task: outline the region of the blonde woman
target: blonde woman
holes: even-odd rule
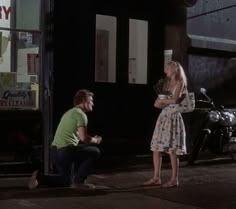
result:
[[[154,107],[162,110],[157,120],[151,143],[151,151],[153,151],[153,162],[154,170],[152,178],[143,183],[143,185],[159,185],[166,188],[178,186],[179,159],[179,155],[186,154],[186,148],[185,137],[186,139],[185,126],[181,114],[181,113],[175,111],[175,105],[180,102],[182,98],[184,98],[184,93],[187,88],[187,82],[185,74],[183,69],[179,62],[170,61],[166,66],[164,70],[166,77],[165,82],[163,86],[165,92],[170,92],[172,96],[164,97],[159,97],[155,100]],[[163,152],[169,154],[172,170],[170,179],[165,183],[161,185],[161,174],[162,154]]]

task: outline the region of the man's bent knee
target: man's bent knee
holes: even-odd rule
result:
[[[91,147],[90,151],[89,151],[93,158],[98,159],[100,157],[101,153],[100,149],[98,147],[92,146],[94,147]]]

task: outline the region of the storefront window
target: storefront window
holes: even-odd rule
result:
[[[15,13],[16,23],[16,27],[17,29],[34,30],[39,30],[40,28],[40,0],[15,0],[15,7],[16,15]]]
[[[40,27],[40,0],[2,0],[0,7],[0,110],[11,109],[31,109],[35,110],[39,108],[39,81],[41,61],[40,58],[40,42],[41,38]]]
[[[108,82],[112,83],[116,82],[116,28],[116,17],[103,15],[96,15],[96,44],[95,77],[95,82]]]
[[[129,72],[128,77],[129,75],[129,83],[142,84],[146,84],[147,82],[147,60],[148,40],[148,21],[139,20],[135,19],[130,19],[129,22],[129,67],[128,65]]]

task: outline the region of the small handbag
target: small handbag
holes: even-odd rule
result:
[[[194,111],[195,107],[195,97],[194,92],[188,92],[188,90],[186,90],[185,94],[186,92],[186,94],[185,98],[178,104],[176,104],[175,110],[182,113],[186,113]]]

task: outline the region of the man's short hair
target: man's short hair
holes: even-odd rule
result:
[[[81,89],[77,91],[73,99],[73,102],[74,106],[75,106],[82,103],[83,102],[90,96],[92,96],[93,98],[94,94],[92,92],[86,89]]]

